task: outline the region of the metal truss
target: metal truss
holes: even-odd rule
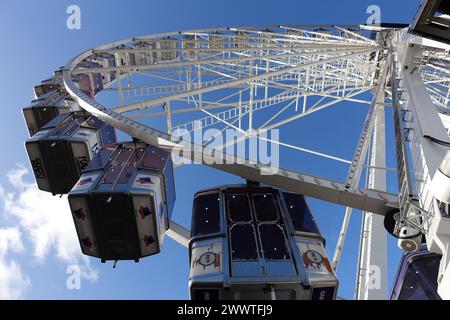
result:
[[[129,39],[94,49],[83,54],[66,66],[65,83],[68,90],[90,111],[99,115],[128,133],[145,141],[155,143],[154,138],[158,139],[157,145],[173,145],[174,138],[169,135],[175,130],[183,130],[189,132],[208,127],[215,127],[221,130],[231,128],[244,133],[244,139],[281,126],[344,101],[359,102],[366,105],[371,103],[357,97],[373,89],[377,83],[380,70],[379,55],[384,45],[369,38],[357,27],[335,27],[267,26],[263,28],[234,28],[211,30],[198,30]],[[216,165],[218,169],[237,174],[244,178],[259,181],[329,201],[383,214],[396,205],[396,196],[385,192],[360,189],[347,190],[345,184],[307,174],[282,170],[275,176],[263,177],[250,165]],[[88,73],[94,74],[115,72],[120,80],[110,83],[105,90],[106,94],[119,95],[118,105],[101,106],[79,91],[72,81],[72,76]],[[78,67],[80,61],[96,61],[97,54],[114,54],[122,62],[119,66],[87,69]],[[146,120],[161,118],[165,119],[168,135],[153,130],[150,135]],[[282,146],[347,163],[350,161],[320,152],[281,142]],[[177,117],[193,120],[177,123]],[[134,57],[134,64],[130,63],[131,53]],[[140,120],[139,125],[131,119]]]
[[[391,83],[396,126],[398,154],[403,154],[399,165],[399,199],[400,210],[404,216],[404,223],[424,234],[428,233],[431,217],[430,210],[433,196],[429,189],[431,181],[445,154],[446,150],[444,146],[435,143],[432,139],[445,142],[449,140],[447,131],[438,115],[447,113],[450,83],[449,74],[443,66],[448,56],[448,51],[434,47],[433,43],[422,45],[411,46],[406,50],[401,46],[407,46],[409,36],[398,34],[393,46],[393,56],[391,68]]]
[[[388,169],[383,159],[385,146],[380,137],[384,123],[385,94],[392,96],[398,94],[388,89],[390,62],[386,38],[395,30],[382,28],[368,30],[359,26],[268,26],[182,31],[127,39],[98,47],[80,54],[63,68],[64,87],[82,108],[137,139],[175,152],[181,149],[190,150],[181,155],[189,159],[200,159],[204,164],[247,179],[345,206],[347,210],[332,266],[337,269],[352,208],[365,211],[366,227],[374,231],[370,239],[375,239],[380,230],[371,228],[380,222],[373,214],[381,217],[399,206],[399,195],[387,192],[378,177]],[[275,173],[269,166],[247,159],[241,159],[224,151],[232,145],[301,119],[346,102],[356,103],[368,109],[367,121],[361,125],[362,133],[351,159],[346,159],[317,150],[313,150],[282,141],[266,140],[286,148],[339,162],[349,166],[347,181],[337,181],[303,172],[279,168]],[[442,54],[435,52],[426,56],[427,63],[420,66],[420,74],[436,107],[448,108],[448,83],[442,75],[447,73]],[[241,134],[239,138],[214,149],[215,153],[211,153],[208,144],[198,145],[191,141],[180,139],[177,133],[191,133],[208,128],[215,128],[220,132],[231,129]],[[116,74],[116,80],[106,83],[102,93],[94,99],[81,91],[75,80],[78,75],[102,75],[105,80],[110,73]],[[168,234],[181,244],[188,246],[189,231],[172,221]],[[114,55],[117,65],[85,68],[85,62],[98,62],[100,55]],[[359,180],[365,170],[372,180],[362,187]],[[373,247],[374,241],[366,241],[365,247]],[[374,98],[368,101],[367,92],[372,92]],[[216,159],[226,159],[225,163],[216,163]],[[365,266],[370,265],[370,259],[365,259]],[[362,292],[359,297],[371,297]],[[375,148],[375,135],[379,144]],[[381,158],[374,155],[381,151]]]
[[[446,65],[450,46],[434,41],[407,34],[403,31],[396,33],[391,42],[390,46],[393,56],[391,63],[391,86],[396,134],[399,187],[399,213],[394,232],[399,234],[399,244],[402,248],[410,239],[420,244],[424,235],[428,249],[442,255],[438,278],[438,292],[443,299],[450,299],[450,293],[448,283],[450,274],[449,247],[450,241],[447,216],[442,214],[436,207],[440,206],[431,187],[440,166],[444,159],[450,144],[449,127],[444,120],[447,116],[448,108],[449,86],[448,71]],[[403,232],[408,236],[403,238]],[[439,188],[447,188],[443,185]]]

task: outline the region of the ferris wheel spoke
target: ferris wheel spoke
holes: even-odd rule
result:
[[[399,243],[408,250],[406,240],[412,241],[417,248],[421,247],[423,234],[430,250],[448,256],[449,195],[441,195],[441,184],[450,187],[448,167],[443,166],[449,144],[450,58],[448,45],[409,34],[405,28],[384,25],[315,25],[253,26],[181,31],[131,38],[100,46],[80,54],[35,89],[36,96],[40,97],[56,87],[73,105],[71,116],[79,112],[96,118],[132,137],[134,142],[119,144],[118,148],[139,144],[143,148],[162,148],[166,155],[163,160],[169,161],[169,155],[182,150],[180,156],[188,163],[196,162],[255,183],[262,183],[287,192],[308,196],[347,207],[331,267],[337,270],[353,208],[364,210],[360,238],[361,242],[356,287],[358,297],[372,296],[376,290],[368,288],[370,280],[367,271],[371,265],[381,266],[385,261],[383,214],[393,221],[395,215],[403,217],[400,224],[395,223],[392,234],[409,231],[401,230],[405,225],[412,230],[411,236],[404,236]],[[300,120],[313,114],[319,117],[338,114],[343,117],[356,110],[344,108],[327,112],[332,107],[338,108],[349,102],[358,104],[357,109],[369,110],[351,161],[320,147],[311,147],[296,135],[279,142],[277,129],[285,127],[295,131]],[[337,165],[350,167],[344,182],[304,172],[300,168],[286,169],[251,154],[249,143],[260,140],[302,157],[320,157]],[[393,109],[397,168],[389,168],[386,162],[385,108],[388,104]],[[168,233],[180,243],[193,249],[188,230],[170,221]],[[386,192],[386,170],[397,171],[398,193]],[[450,264],[445,260],[441,265],[438,280],[449,284]],[[241,143],[250,150],[248,156],[234,155],[235,145]],[[365,187],[359,187],[363,171],[366,177]],[[344,129],[357,126],[356,117]],[[374,91],[373,100],[367,101],[368,91]],[[151,239],[146,235],[143,242],[148,248]],[[382,268],[381,278],[384,283],[387,271]],[[290,161],[292,165],[299,166],[301,161]],[[450,290],[445,287],[445,294],[450,298]],[[224,193],[220,193],[219,201],[223,201]],[[107,106],[98,101],[109,101]]]
[[[241,133],[244,140],[253,136],[281,126],[344,101],[368,103],[356,96],[372,89],[377,65],[378,50],[382,49],[369,40],[364,40],[351,31],[341,30],[339,35],[320,30],[289,30],[286,34],[249,28],[230,29],[221,31],[229,34],[222,35],[201,31],[161,35],[161,37],[174,37],[161,40],[150,37],[135,39],[136,45],[130,44],[120,48],[101,48],[108,54],[144,54],[158,56],[169,52],[172,59],[160,60],[147,64],[91,69],[86,72],[107,74],[113,72],[153,78],[156,85],[135,87],[131,84],[140,83],[137,78],[121,88],[122,94],[130,93],[129,98],[135,99],[147,96],[151,98],[103,111],[107,118],[112,117],[118,126],[142,138],[146,135],[154,135],[152,139],[144,140],[158,144],[161,138],[170,141],[170,136],[159,133],[131,120],[148,117],[165,116],[169,133],[182,129],[190,131],[213,126],[221,132],[229,128]],[[279,142],[281,146],[349,164],[348,160],[283,142]],[[173,117],[184,112],[195,120],[177,125]],[[254,126],[253,116],[265,115],[261,124]],[[152,43],[159,42],[171,46],[154,50]],[[143,110],[163,106],[163,112],[147,112]],[[302,98],[304,107],[298,110],[298,102]],[[129,112],[128,118],[115,113]],[[315,177],[317,184],[328,183]],[[81,70],[74,70],[73,74],[82,74]],[[281,174],[286,177],[291,174],[285,171]],[[158,80],[166,83],[157,85]],[[249,121],[243,124],[244,117]],[[225,148],[230,142],[220,147]],[[337,184],[330,184],[336,189]],[[199,114],[207,115],[199,118]]]
[[[301,147],[286,143],[271,139],[265,138],[266,137],[261,137],[260,139],[268,142],[278,144],[281,146],[296,150],[310,154],[328,159],[340,162],[346,164],[351,164],[351,161],[346,159],[321,152],[316,151],[302,147]]]
[[[122,66],[108,67],[102,68],[76,69],[72,71],[72,74],[99,73],[122,72],[120,73],[145,71],[154,69],[167,68],[174,68],[205,64],[212,64],[216,63],[233,64],[244,62],[252,62],[260,59],[264,59],[276,64],[289,65],[289,64],[281,61],[273,60],[278,59],[297,57],[306,58],[304,57],[322,55],[325,57],[332,57],[338,54],[361,52],[365,49],[369,51],[377,51],[376,47],[366,46],[361,46],[362,47],[340,49],[329,48],[333,50],[323,51],[303,52],[295,53],[289,52],[291,53],[269,54],[255,55],[253,54],[237,53],[240,57],[230,58],[204,59],[197,59],[189,61],[184,61],[163,63],[139,65],[128,66],[126,65]]]
[[[189,132],[195,127],[194,122],[201,122],[202,126],[205,127],[216,124],[211,118],[215,117],[226,120],[240,116],[239,115],[239,108],[232,108],[240,105],[244,110],[242,114],[244,117],[248,112],[248,105],[249,101],[244,101],[232,103],[225,103],[204,101],[203,110],[210,110],[227,107],[232,109],[230,109],[208,117],[197,120],[192,123],[186,123],[175,126],[173,130],[182,129]],[[291,100],[294,102],[298,99],[313,94],[307,91],[297,90],[296,91],[284,92],[269,99],[255,100],[254,103],[255,106],[253,111],[256,112],[272,106],[286,100]],[[322,102],[324,98],[339,98],[332,93],[337,93],[341,92],[334,87],[328,90],[328,91],[316,94],[323,97],[319,102]],[[165,111],[164,112],[148,113],[132,115],[129,117],[136,119],[166,115]],[[190,112],[199,110],[198,106],[193,108],[185,108],[176,110],[172,110],[171,114],[176,114]],[[348,101],[365,104],[370,104],[370,101],[356,99],[346,96],[344,101]],[[357,88],[362,92],[367,91],[372,89],[372,87],[368,87],[364,88]],[[261,126],[263,127],[273,120],[272,118]],[[180,101],[191,101],[189,100],[181,99]],[[319,103],[311,107],[315,108]],[[347,88],[349,91],[351,88]],[[306,106],[304,110],[306,111]]]
[[[371,88],[364,89],[354,92],[350,94],[345,97],[338,97],[333,100],[320,105],[316,105],[307,110],[306,112],[293,116],[290,118],[283,120],[264,128],[264,130],[268,130],[279,127],[280,126],[287,123],[305,116],[329,107],[334,105],[346,99],[347,98],[351,98],[358,95],[368,91],[372,89],[374,87],[369,87]]]
[[[150,100],[136,102],[142,104],[132,112],[163,104],[165,112],[149,114],[134,114],[129,117],[166,115],[168,132],[182,128],[193,130],[210,126],[221,127],[220,132],[229,128],[241,133],[246,140],[256,133],[261,133],[288,123],[342,101],[368,102],[354,97],[373,88],[377,59],[372,58],[372,54],[380,49],[367,43],[353,33],[342,30],[340,36],[327,35],[320,32],[305,32],[300,36],[285,35],[274,38],[269,31],[257,32],[240,28],[239,32],[256,35],[242,39],[249,46],[248,50],[227,51],[224,43],[222,55],[206,53],[206,49],[196,47],[203,45],[199,40],[210,40],[209,34],[193,34],[196,42],[180,42],[194,46],[181,48],[180,58],[145,70],[132,70],[147,73],[178,73],[179,79],[185,79],[188,86],[175,88],[165,87],[151,88],[155,93]],[[283,142],[279,142],[279,146],[348,164],[348,160]],[[175,112],[197,112],[194,114],[205,113],[206,117],[176,126],[172,118]],[[254,131],[247,132],[242,125],[243,118],[248,117],[248,128],[253,129],[252,117],[272,105],[275,114],[264,113],[263,125],[255,126]],[[239,103],[234,98],[222,103],[217,101],[222,89],[228,89],[239,93]],[[359,50],[355,45],[339,50],[329,48],[332,41],[337,46],[343,43],[364,46]],[[298,110],[298,101],[303,98],[303,111],[293,116],[287,115],[287,110]],[[328,182],[314,176],[313,181],[328,193],[331,189],[323,188]],[[313,43],[316,48],[296,50],[285,46],[293,47],[300,43],[303,47]],[[195,104],[193,108],[181,107],[172,102],[186,102]],[[275,179],[282,177],[294,178],[288,171],[284,170]],[[247,179],[251,164],[245,164],[244,174]],[[234,166],[229,166],[224,171],[237,173]],[[130,104],[125,106],[129,110],[112,109],[116,112],[131,111]],[[339,183],[332,182],[330,186],[339,189]],[[264,89],[264,99],[261,99],[260,88]],[[242,99],[243,90],[247,90],[246,98]],[[158,98],[158,91],[166,96]],[[215,107],[220,108],[218,113],[213,112]],[[168,93],[174,90],[181,90],[181,92]],[[300,181],[306,177],[299,174]],[[267,48],[272,46],[278,46],[281,48]],[[266,142],[277,143],[270,139]],[[363,195],[371,192],[364,190]],[[294,44],[293,37],[298,42]],[[277,94],[281,98],[274,98]],[[384,199],[389,199],[389,194]]]
[[[283,120],[269,126],[261,127],[259,129],[247,132],[244,136],[239,137],[235,140],[230,141],[220,146],[216,146],[215,149],[225,150],[227,148],[240,142],[244,141],[252,136],[259,136],[265,132],[269,130],[274,129],[298,119],[334,105],[342,100],[342,98],[339,98],[332,101],[327,102],[323,104],[316,103],[313,107],[307,110],[307,111]],[[362,93],[366,91],[366,90],[353,93],[349,96],[354,96]]]
[[[311,63],[296,67],[289,68],[277,71],[271,72],[242,79],[230,81],[226,83],[198,89],[173,95],[166,97],[157,99],[149,100],[127,105],[113,109],[117,112],[121,113],[142,108],[147,108],[155,106],[167,101],[194,95],[207,92],[228,88],[234,85],[242,84],[250,82],[257,80],[261,80],[275,76],[282,75],[291,72],[301,70],[309,66],[320,65],[329,62],[352,57],[360,54],[365,53],[372,51],[367,49],[365,50],[359,51],[349,54],[331,58],[326,60]]]
[[[299,95],[297,94],[291,91],[292,92],[284,92],[277,95],[268,99],[254,101],[253,113],[279,104],[280,103],[294,99]],[[233,104],[238,106],[238,108],[233,108],[219,113],[214,116],[227,120],[229,119],[247,115],[249,112],[249,101],[242,101],[239,103]],[[211,121],[211,117],[206,117],[187,123],[182,124],[176,127],[182,129],[189,132],[193,130],[198,122],[204,127],[210,126],[215,124],[214,121]]]

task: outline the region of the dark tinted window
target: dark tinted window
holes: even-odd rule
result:
[[[321,234],[309,208],[303,196],[298,194],[288,193],[284,193],[284,196],[288,211],[292,221],[295,231],[300,231]]]
[[[78,124],[76,123],[74,123],[64,134],[67,136],[71,136],[80,128]]]
[[[58,124],[57,129],[52,132],[52,136],[58,137],[63,134],[69,129],[74,127],[74,125],[77,129],[78,125],[79,127],[78,122],[77,123],[74,119],[70,119],[65,122],[63,122],[60,124]]]
[[[140,166],[153,169],[163,170],[165,167],[167,160],[170,156],[167,152],[161,149],[153,147],[154,146],[149,146],[146,151],[145,155],[142,159],[138,166]]]
[[[119,153],[114,162],[119,165],[125,164],[130,158],[130,157],[134,151],[135,150],[123,147],[125,148],[121,149]]]
[[[56,108],[54,107],[38,107],[33,109],[33,111],[38,128],[40,128],[46,124],[50,121],[55,117],[57,116],[58,112]]]
[[[194,200],[192,218],[191,233],[191,237],[210,234],[219,233],[220,231],[220,208],[219,193],[210,193],[212,194],[201,195],[197,196]]]
[[[228,212],[228,216],[231,221],[236,222],[248,222],[252,220],[251,215],[249,199],[248,195],[239,194],[234,195],[227,195]]]
[[[67,112],[66,114],[61,114],[57,116],[50,121],[44,126],[43,125],[42,129],[50,128],[54,127],[61,122],[68,116]]]
[[[108,169],[106,173],[102,183],[105,184],[112,184],[116,182],[119,176],[122,171],[123,167],[128,161],[133,151],[132,149],[125,148],[120,150],[118,155],[117,155],[113,161],[113,165]],[[120,183],[124,183],[122,180]]]
[[[260,194],[258,195],[253,195],[253,201],[256,214],[258,221],[278,221],[278,215],[275,200],[272,194]]]
[[[136,168],[135,167],[131,165],[126,165],[122,170],[119,178],[117,182],[119,184],[126,184],[130,182],[130,179],[133,175],[136,170]]]
[[[290,255],[287,249],[283,231],[277,224],[262,224],[258,226],[260,234],[263,252],[265,259],[274,260],[280,260],[289,259]]]
[[[213,301],[219,300],[220,295],[218,289],[194,289],[193,292],[193,300],[201,300],[199,301],[206,300],[215,300]]]
[[[232,258],[234,260],[255,260],[258,258],[256,242],[255,241],[255,234],[253,226],[250,224],[237,224],[232,227],[230,231],[230,235]]]
[[[135,148],[128,162],[131,165],[133,165],[140,161],[143,157],[145,150],[144,148]]]
[[[173,206],[175,202],[176,195],[175,190],[174,175],[173,168],[173,164],[171,160],[169,160],[167,164],[166,171],[165,169],[164,175],[166,191],[166,198],[168,209],[169,217],[171,217]]]
[[[103,179],[102,184],[111,184],[115,183],[119,176],[122,168],[122,166],[118,165],[114,165],[116,166],[109,167]]]
[[[102,148],[90,162],[86,168],[86,170],[100,169],[104,167],[109,160],[114,150],[110,149]]]
[[[427,256],[413,261],[408,267],[404,276],[404,279],[398,299],[401,300],[441,300],[437,293],[437,280],[440,261],[441,257],[436,255],[429,255]]]
[[[101,131],[101,140],[103,145],[112,144],[116,142],[116,136],[114,127],[104,124]]]
[[[436,200],[439,206],[439,208],[441,215],[448,218],[450,215],[449,204],[444,203],[446,202],[441,202],[437,200]]]

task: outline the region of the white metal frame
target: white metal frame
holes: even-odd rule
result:
[[[449,58],[444,46],[408,35],[403,31],[372,27],[373,32],[384,33],[375,40],[362,36],[359,26],[262,26],[254,27],[194,30],[133,38],[104,45],[82,53],[65,66],[63,75],[65,88],[82,108],[124,132],[145,142],[170,150],[186,147],[192,151],[186,157],[206,160],[205,164],[243,178],[346,206],[347,210],[333,260],[333,267],[337,270],[352,209],[362,209],[364,213],[356,291],[357,299],[382,299],[386,297],[386,237],[382,224],[383,215],[399,206],[398,195],[386,192],[385,119],[385,94],[395,98],[388,84],[389,74],[398,73],[399,83],[389,83],[406,94],[403,100],[414,115],[416,140],[410,144],[412,152],[420,153],[414,163],[417,181],[424,180],[418,192],[422,208],[430,208],[432,199],[426,187],[442,160],[445,149],[433,143],[427,136],[448,141],[437,111],[448,108],[450,87]],[[215,158],[204,152],[204,146],[172,137],[173,130],[183,129],[189,132],[212,126],[225,130],[231,128],[244,134],[242,140],[297,120],[345,101],[357,102],[371,107],[352,161],[287,143],[277,142],[284,147],[349,164],[350,168],[347,181],[341,182],[296,171],[281,169],[274,175],[261,175],[268,167],[233,155],[221,154],[230,165],[211,164]],[[107,108],[81,92],[72,79],[73,75],[89,72],[102,73],[116,71],[119,80],[109,84],[105,91],[119,94],[118,104]],[[96,53],[161,55],[171,53],[179,54],[175,59],[134,66],[122,66],[82,70],[77,67],[80,62],[93,57]],[[188,246],[189,231],[172,221],[168,234],[183,245]],[[159,118],[165,118],[167,134],[155,129],[139,120]],[[374,265],[379,266],[382,287],[371,288],[369,269]],[[178,48],[158,49],[152,44],[175,41]],[[175,116],[196,114],[192,121],[176,123]],[[372,102],[362,99],[358,96],[371,90],[375,92]],[[360,188],[360,177],[365,168],[367,175],[366,188]],[[436,245],[427,237],[430,250],[442,252],[442,246]],[[136,76],[146,79],[151,85],[134,85]],[[257,124],[254,118],[270,111],[274,113],[265,116],[263,124]],[[430,51],[408,47],[414,43],[417,47],[430,46],[434,49]],[[148,43],[148,48],[137,47],[140,42]],[[277,32],[260,31],[274,28]],[[425,216],[429,214],[426,210],[419,213]],[[398,70],[392,70],[392,60]],[[416,173],[424,174],[419,180]],[[122,78],[126,78],[128,83],[124,84]]]

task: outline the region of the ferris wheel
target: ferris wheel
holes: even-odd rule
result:
[[[83,253],[107,260],[135,259],[159,252],[165,233],[190,249],[191,266],[191,299],[237,298],[300,299],[334,299],[338,284],[336,275],[353,208],[364,213],[357,270],[356,299],[386,299],[386,233],[396,236],[403,250],[416,253],[425,249],[440,256],[441,262],[436,283],[441,298],[450,298],[450,271],[448,263],[450,185],[447,171],[450,119],[447,114],[450,96],[450,46],[442,42],[446,35],[419,28],[423,11],[419,11],[418,18],[411,26],[395,24],[369,25],[284,25],[191,30],[135,37],[100,46],[82,53],[56,71],[54,76],[35,87],[37,99],[24,113],[31,136],[27,148],[38,185],[41,189],[55,194],[68,193]],[[351,161],[269,137],[266,133],[319,112],[325,114],[330,107],[350,102],[370,106]],[[198,192],[194,200],[193,221],[199,223],[187,230],[170,219],[175,198],[172,165],[179,166],[195,159],[203,164],[243,178],[248,184],[241,186],[224,186]],[[348,164],[346,181],[337,181],[305,172],[276,168],[257,159],[241,158],[228,150],[254,137],[285,148]],[[303,195],[346,206],[345,214],[334,255],[328,259],[324,250],[323,241]],[[398,193],[386,192],[386,157],[385,108],[392,106],[394,116]],[[125,237],[130,241],[119,250],[120,233],[110,220],[94,212],[119,208],[135,212]],[[73,158],[73,168],[62,179],[55,156],[65,154],[61,167],[68,167],[66,156]],[[199,142],[190,138],[200,131],[213,128],[215,135]],[[214,138],[230,130],[235,133],[235,139],[212,145]],[[114,127],[133,137],[133,141],[117,143]],[[378,266],[381,286],[371,287],[372,266]],[[95,229],[99,224],[111,226],[111,238]],[[71,141],[70,152],[58,145],[60,140]],[[139,253],[129,254],[130,243],[136,243]],[[170,158],[175,152],[184,161],[173,163]],[[205,226],[212,222],[217,224],[217,231]],[[292,210],[303,207],[301,217]],[[224,287],[232,288],[232,295],[223,291]],[[256,284],[251,291],[245,291],[249,284]],[[139,246],[131,233],[141,240]],[[143,223],[153,216],[150,224]]]

